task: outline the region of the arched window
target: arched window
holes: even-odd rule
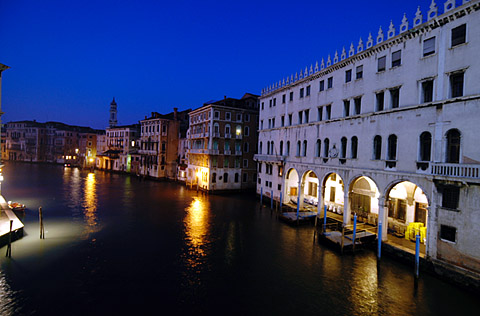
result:
[[[271,154],[274,155],[275,155],[274,144],[273,140],[271,143]]]
[[[347,150],[347,139],[346,137],[342,137],[341,141],[341,145],[340,158],[346,158]]]
[[[219,125],[220,124],[216,123],[214,125],[214,133],[217,134],[219,133]]]
[[[380,160],[381,158],[381,154],[382,140],[381,136],[377,135],[374,137],[373,148],[373,158],[376,160]]]
[[[228,182],[228,173],[224,173],[223,178],[223,182],[226,183]]]
[[[447,132],[446,137],[447,142],[446,147],[446,162],[449,163],[459,163],[460,153],[460,139],[461,135],[459,131],[456,129],[452,129]]]
[[[391,134],[388,138],[388,145],[387,160],[396,160],[397,148],[397,136],[393,134]]]
[[[320,157],[321,155],[321,140],[319,139],[317,139],[316,144],[315,157]]]
[[[286,155],[288,156],[290,152],[290,141],[287,141],[286,146]]]
[[[324,145],[323,156],[324,158],[328,158],[329,150],[329,140],[327,137],[324,141]]]
[[[296,155],[297,157],[300,156],[301,150],[301,141],[297,141],[297,148]]]
[[[280,151],[279,151],[281,156],[283,156],[283,141],[280,141]]]
[[[267,145],[267,155],[270,155],[270,143],[268,140]]]
[[[231,138],[230,134],[231,132],[231,128],[229,124],[226,124],[225,127],[225,136],[229,138],[230,136]]]
[[[307,153],[307,140],[304,140],[303,145],[303,147],[302,156],[306,157]]]
[[[351,139],[351,158],[353,159],[357,159],[358,155],[358,138],[355,136],[354,135]]]
[[[430,133],[428,132],[423,132],[420,136],[419,160],[420,161],[430,161],[431,159],[431,144],[432,138]]]
[[[235,183],[238,183],[239,179],[239,174],[237,173],[235,173],[235,178],[234,179]]]
[[[262,149],[263,145],[262,142],[260,142],[259,147],[259,154],[263,154]]]

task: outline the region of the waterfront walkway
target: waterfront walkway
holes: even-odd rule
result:
[[[10,220],[13,220],[13,224],[12,231],[15,231],[23,228],[25,226],[24,225],[18,218],[14,213],[8,206],[3,196],[0,195],[0,237],[1,237],[8,234],[10,230]]]

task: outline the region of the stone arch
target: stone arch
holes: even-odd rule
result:
[[[357,214],[358,220],[372,225],[377,225],[380,212],[379,200],[381,199],[382,195],[378,185],[375,180],[368,176],[360,174],[351,178],[348,184],[348,208],[352,214]]]
[[[405,239],[414,241],[416,233],[420,235],[422,243],[426,243],[427,238],[428,218],[428,209],[431,204],[431,200],[424,186],[415,181],[405,178],[401,178],[391,182],[385,187],[385,210],[384,219],[387,224],[385,228],[388,232],[388,238],[393,243],[399,242],[405,247]],[[408,243],[407,241],[406,246],[414,249],[415,243]],[[420,252],[425,253],[425,246],[422,245]]]
[[[300,189],[302,190],[300,193],[301,206],[307,205],[310,208],[318,206],[319,197],[318,195],[319,179],[316,172],[311,169],[307,169],[309,170],[304,171],[301,178],[301,182]]]
[[[287,203],[291,202],[295,202],[296,204],[296,198],[298,195],[299,172],[293,167],[290,167],[285,174],[284,183],[284,193],[283,202]]]
[[[327,210],[334,212],[334,213],[343,214],[344,210],[344,189],[345,187],[343,178],[341,174],[337,172],[333,171],[328,171],[322,179],[322,193],[324,201],[324,205],[327,206]]]

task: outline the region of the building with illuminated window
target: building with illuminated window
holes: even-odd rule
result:
[[[246,93],[241,99],[228,98],[218,101],[206,103],[201,107],[189,113],[190,126],[187,135],[189,146],[187,153],[187,184],[193,184],[204,190],[210,191],[243,190],[255,188],[256,178],[256,163],[252,160],[256,151],[258,120],[258,96]]]
[[[477,56],[480,49],[480,1],[465,1],[457,7],[454,1],[446,1],[440,8],[433,0],[425,16],[419,7],[412,21],[405,16],[397,29],[392,22],[385,35],[381,27],[375,39],[371,34],[367,39],[322,60],[262,90],[260,101],[260,119],[257,192],[292,206],[320,212],[326,205],[330,216],[340,218],[344,225],[351,224],[354,213],[360,221],[377,229],[382,224],[382,240],[393,247],[410,249],[414,243],[404,242],[420,232],[423,245],[421,251],[428,261],[438,264],[480,273],[480,246],[477,241],[480,224],[480,151],[477,136],[480,132],[480,61]],[[416,225],[417,231],[410,231]]]
[[[138,148],[137,143],[137,139],[139,138],[140,130],[140,124],[132,124],[129,125],[106,127],[106,151],[97,154],[96,167],[100,169],[123,172],[131,172],[131,163],[132,155],[136,153]]]

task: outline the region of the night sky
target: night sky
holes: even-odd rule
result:
[[[0,62],[12,68],[3,72],[2,97],[3,123],[16,120],[59,121],[70,124],[104,128],[108,125],[109,104],[114,96],[117,102],[119,124],[132,124],[154,111],[166,113],[177,107],[181,110],[200,107],[204,102],[221,99],[225,96],[239,98],[246,92],[260,94],[261,89],[324,58],[338,50],[339,56],[344,45],[347,51],[352,41],[356,47],[361,36],[365,44],[370,31],[375,39],[380,25],[386,35],[391,19],[398,30],[405,11],[411,27],[416,9],[420,4],[425,19],[431,0],[387,1],[383,0],[355,1],[208,1],[123,1],[101,0],[92,1],[0,0]],[[441,13],[444,1],[437,1]]]

